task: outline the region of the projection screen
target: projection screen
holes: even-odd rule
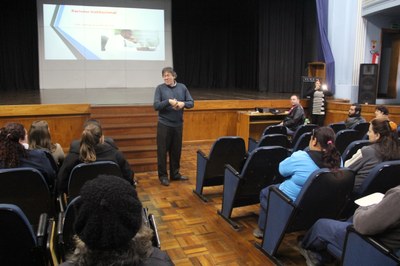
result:
[[[136,88],[155,87],[161,80],[161,69],[166,66],[172,66],[171,22],[171,5],[170,0],[129,0],[123,1],[79,0],[59,1],[37,0],[38,17],[40,89],[107,88]]]

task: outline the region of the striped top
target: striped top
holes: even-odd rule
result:
[[[314,93],[313,101],[313,105],[312,114],[315,115],[325,115],[325,96],[322,90],[316,90]]]

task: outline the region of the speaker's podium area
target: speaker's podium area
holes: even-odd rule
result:
[[[326,77],[326,66],[324,62],[311,62],[309,63],[308,64],[308,71],[307,76],[302,76],[301,79],[301,89],[300,98],[304,99],[307,98],[309,92],[313,87],[314,89],[314,84],[316,80],[320,80],[322,84],[325,81]]]

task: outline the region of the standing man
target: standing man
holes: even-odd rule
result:
[[[304,110],[300,103],[299,99],[297,95],[292,95],[290,99],[291,105],[292,106],[284,120],[278,125],[284,125],[287,129],[288,134],[293,135],[294,132],[299,126],[304,124],[305,117]]]
[[[185,85],[176,81],[177,74],[172,67],[166,67],[162,69],[162,75],[164,83],[157,86],[154,97],[154,108],[158,113],[157,142],[158,176],[162,185],[167,186],[169,185],[169,180],[167,170],[167,152],[169,156],[169,171],[171,180],[187,180],[188,178],[180,174],[180,161],[182,144],[183,122],[183,114],[184,108],[192,108],[194,105],[194,101]]]
[[[348,118],[344,121],[346,128],[352,128],[354,125],[362,122],[363,123],[367,121],[361,116],[361,105],[356,103],[353,103],[350,107],[349,111],[348,112]]]

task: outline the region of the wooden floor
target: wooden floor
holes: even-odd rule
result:
[[[241,225],[241,229],[236,231],[222,218],[217,214],[217,210],[221,208],[222,194],[222,186],[205,188],[204,192],[210,200],[206,203],[200,200],[192,191],[195,187],[196,175],[196,152],[199,148],[208,154],[211,144],[203,144],[199,145],[187,144],[183,146],[181,165],[181,173],[189,177],[190,181],[172,181],[169,187],[160,186],[156,172],[142,173],[135,175],[139,182],[137,190],[144,206],[149,207],[149,212],[155,214],[161,241],[162,249],[168,252],[175,265],[275,265],[271,260],[253,245],[258,240],[252,236],[252,232],[257,223],[259,205],[234,209],[232,217]],[[279,250],[279,261],[285,265],[306,265],[305,261],[296,248],[297,234],[289,234],[285,238]]]

